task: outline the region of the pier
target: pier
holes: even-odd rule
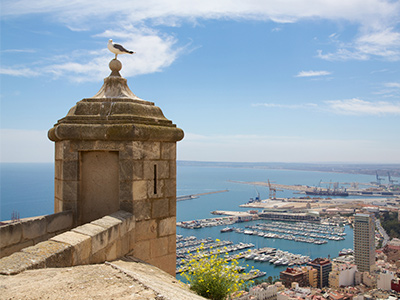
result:
[[[221,190],[219,191],[215,191],[202,193],[186,195],[183,196],[179,196],[175,199],[178,201],[190,200],[198,198],[201,196],[213,194],[227,192],[230,190]]]

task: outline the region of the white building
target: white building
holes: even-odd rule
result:
[[[353,264],[334,264],[332,270],[329,275],[329,286],[332,287],[338,288],[342,286],[354,286],[355,282],[355,274],[357,271],[357,266]]]
[[[249,294],[255,296],[257,300],[276,300],[277,298],[277,287],[274,285],[268,285],[267,283],[263,283],[263,284],[252,287],[249,291]]]
[[[396,278],[395,273],[396,272],[386,270],[382,270],[379,274],[377,280],[377,287],[378,289],[387,290],[387,291],[391,290],[391,280],[395,278]]]

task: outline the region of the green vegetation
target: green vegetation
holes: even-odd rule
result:
[[[398,220],[398,212],[384,212],[379,216],[382,226],[390,237],[391,238],[400,238],[400,224]]]
[[[246,284],[244,278],[249,275],[245,273],[239,274],[238,261],[234,259],[228,262],[224,256],[226,253],[218,249],[210,255],[202,251],[202,247],[199,248],[196,254],[190,254],[191,259],[185,263],[187,267],[187,271],[183,272],[182,275],[189,283],[191,289],[201,296],[214,300],[220,300],[225,299],[234,292],[244,289]],[[219,242],[218,238],[216,241]]]

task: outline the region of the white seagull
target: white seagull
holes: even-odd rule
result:
[[[108,46],[107,46],[110,51],[115,54],[115,59],[117,59],[117,55],[120,54],[131,54],[136,53],[128,50],[123,47],[123,46],[119,44],[113,43],[112,39],[109,39],[108,44]]]

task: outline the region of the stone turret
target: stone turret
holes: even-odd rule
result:
[[[135,256],[173,274],[175,273],[176,197],[176,142],[184,137],[183,131],[164,116],[160,108],[153,103],[140,99],[129,89],[126,79],[122,78],[119,72],[123,66],[120,61],[113,59],[109,65],[111,72],[110,76],[104,79],[104,83],[98,93],[92,97],[83,99],[70,109],[66,117],[60,119],[48,133],[49,139],[55,142],[55,212],[73,210],[75,225],[81,225],[122,209],[132,213],[136,219],[135,237],[130,239],[130,248]]]

